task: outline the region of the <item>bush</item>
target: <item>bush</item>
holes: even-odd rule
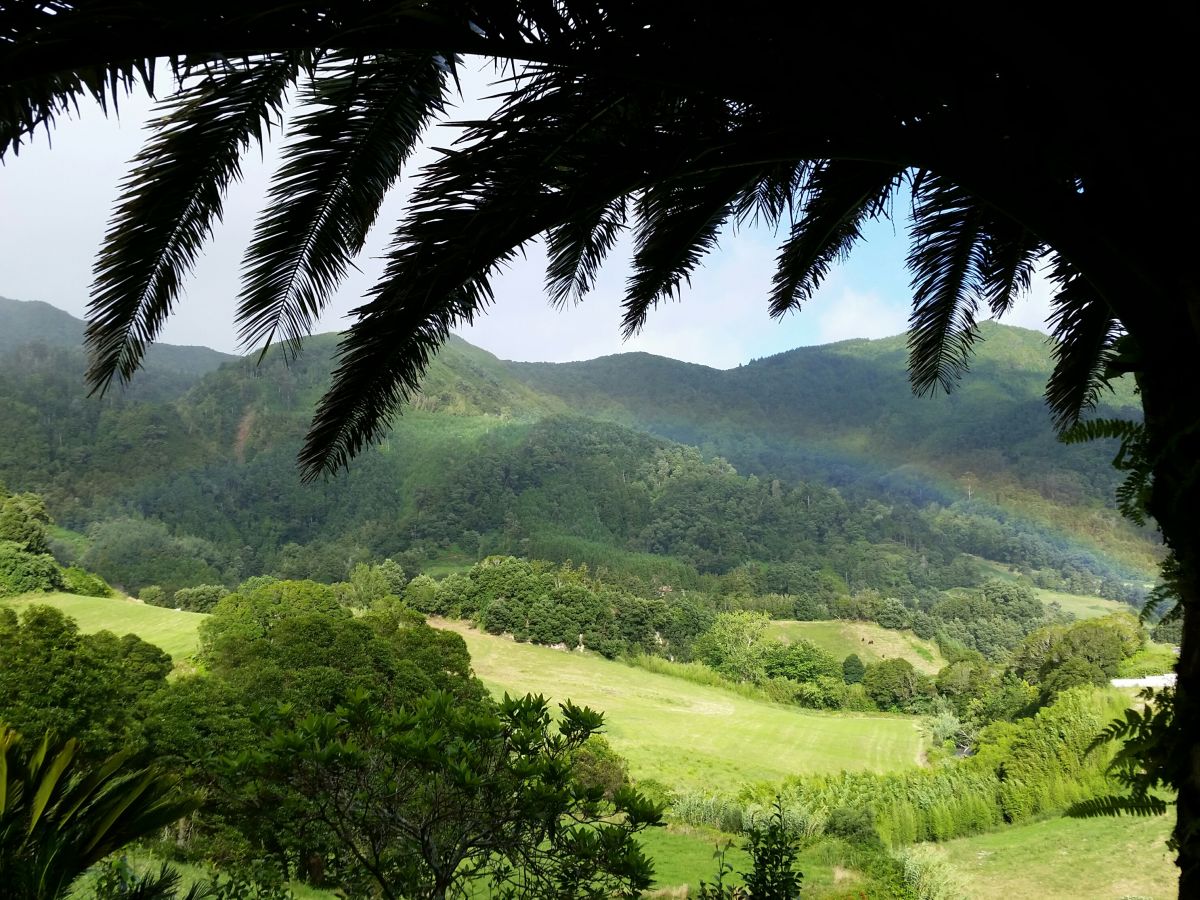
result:
[[[138,594],[138,599],[145,604],[161,607],[170,607],[169,598],[165,590],[161,587],[157,585],[150,585],[142,588]]]
[[[599,735],[592,735],[575,753],[572,759],[572,772],[577,782],[585,788],[601,788],[605,799],[611,801],[621,789],[629,785],[628,762],[614,750],[606,739]]]
[[[850,654],[843,662],[843,678],[846,684],[850,685],[862,683],[865,672],[865,666],[861,659],[855,654]]]
[[[0,541],[0,596],[13,595],[32,592],[48,592],[62,588],[62,575],[57,563],[49,554],[30,553],[22,549],[20,545],[12,541]]]
[[[209,584],[185,588],[181,588],[175,591],[172,604],[175,608],[188,611],[206,613],[211,612],[222,598],[231,594],[226,588],[220,585]]]
[[[110,597],[113,592],[110,586],[100,577],[75,566],[70,566],[62,570],[63,589],[69,593],[82,596],[101,597]]]
[[[828,835],[840,838],[852,844],[873,847],[881,847],[882,843],[871,812],[864,807],[839,807],[830,813],[824,829]]]

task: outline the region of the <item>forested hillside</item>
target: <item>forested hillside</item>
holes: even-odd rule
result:
[[[260,364],[195,348],[159,347],[131,390],[85,399],[79,321],[42,304],[0,301],[0,411],[9,426],[0,433],[0,480],[12,490],[40,492],[60,527],[54,550],[128,589],[235,583],[257,574],[340,581],[357,562],[392,556],[409,570],[470,563],[494,552],[580,562],[650,585],[811,595],[819,601],[872,588],[907,600],[929,591],[981,583],[979,556],[1021,570],[1041,586],[1131,598],[1142,589],[1155,548],[1119,520],[1111,507],[1111,447],[1058,445],[1038,397],[1048,363],[1040,334],[989,325],[974,372],[949,398],[913,399],[905,382],[902,340],[860,341],[795,351],[725,372],[637,354],[556,366],[506,363],[456,338],[438,355],[420,396],[383,443],[336,480],[303,486],[293,462],[316,398],[327,383],[334,336],[317,336],[290,366],[275,354]]]

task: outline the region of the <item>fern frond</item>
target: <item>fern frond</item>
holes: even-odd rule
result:
[[[1160,622],[1170,622],[1182,619],[1185,606],[1181,603],[1183,571],[1173,550],[1168,552],[1160,566],[1160,580],[1150,592],[1139,615],[1139,619],[1144,625],[1153,619],[1166,604],[1173,604],[1159,619]]]

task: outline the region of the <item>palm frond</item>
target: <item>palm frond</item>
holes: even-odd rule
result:
[[[947,392],[967,369],[971,348],[977,336],[975,317],[980,299],[985,295],[982,214],[979,204],[956,184],[934,174],[920,177],[914,189],[912,244],[907,263],[913,274],[914,303],[908,340],[910,381],[917,393],[927,393],[939,386]]]
[[[471,321],[492,299],[490,277],[529,241],[553,228],[571,228],[577,249],[569,253],[565,230],[561,237],[563,272],[573,271],[576,288],[585,283],[567,262],[570,253],[588,257],[587,240],[596,223],[595,210],[618,209],[622,198],[634,194],[647,181],[644,145],[632,140],[628,149],[612,141],[616,126],[596,109],[605,109],[604,96],[589,96],[586,84],[560,80],[552,73],[528,80],[493,119],[475,124],[462,141],[466,149],[448,151],[427,172],[393,241],[384,275],[341,343],[332,387],[321,401],[299,460],[305,479],[336,471],[386,427],[397,407],[418,390],[420,376],[454,324]],[[602,176],[579,164],[603,146],[608,162]],[[636,126],[626,109],[614,111],[626,133]]]
[[[780,249],[770,302],[770,314],[778,317],[807,301],[818,289],[834,263],[845,258],[861,235],[861,227],[866,220],[885,213],[888,200],[899,183],[902,170],[892,166],[854,161],[827,161],[815,167],[804,186],[805,201],[800,221],[793,226],[789,237]]]
[[[296,119],[264,212],[246,254],[244,285],[239,308],[240,338],[244,346],[267,345],[280,333],[294,351],[343,277],[352,259],[360,252],[386,194],[399,177],[403,165],[432,117],[443,110],[450,66],[438,55],[425,53],[330,58],[318,68],[304,98],[308,109]]]
[[[777,163],[766,167],[747,190],[739,197],[734,212],[736,222],[740,225],[748,222],[773,227],[779,223],[785,212],[794,212],[794,204],[798,194],[812,170],[812,164],[806,161]]]
[[[1050,277],[1058,287],[1052,299],[1051,329],[1056,342],[1053,351],[1055,365],[1048,381],[1045,395],[1056,427],[1062,432],[1077,422],[1082,412],[1094,408],[1102,388],[1108,387],[1106,372],[1114,354],[1114,348],[1122,330],[1110,307],[1091,287],[1087,280],[1061,257],[1056,257]]]
[[[1035,234],[1019,223],[996,214],[992,209],[984,208],[985,221],[981,243],[980,279],[983,298],[996,318],[1000,318],[1011,308],[1016,298],[1029,291],[1034,269],[1038,261],[1045,253],[1045,245]]]
[[[622,331],[627,338],[641,330],[651,306],[678,293],[681,282],[690,282],[690,275],[705,255],[715,248],[720,231],[734,209],[735,202],[747,185],[749,176],[743,169],[728,169],[714,174],[653,184],[644,191],[635,204],[636,227],[633,272],[627,282]]]
[[[561,309],[571,301],[578,302],[592,289],[600,267],[619,237],[626,229],[626,198],[620,197],[610,202],[576,214],[568,221],[550,230],[546,239],[548,261],[546,277],[547,291],[554,306]]]
[[[128,843],[154,833],[197,808],[198,798],[180,792],[177,779],[151,768],[130,768],[124,754],[91,766],[79,758],[75,739],[54,743],[48,734],[31,752],[24,752],[17,734],[0,723],[0,770],[5,782],[0,797],[0,881],[14,896],[59,897],[74,878],[93,864]]]
[[[136,157],[95,266],[95,277],[86,341],[92,359],[87,377],[94,391],[103,392],[115,378],[128,381],[169,313],[187,275],[220,216],[227,187],[240,177],[240,155],[253,141],[260,144],[281,113],[284,96],[310,54],[297,52],[264,59],[243,66],[213,68],[176,98],[153,125],[154,135]]]
[[[149,94],[153,85],[155,60],[148,59],[117,62],[0,85],[0,161],[8,154],[19,155],[20,147],[41,127],[49,140],[56,121],[60,116],[80,114],[80,101],[96,101],[104,113],[118,109],[120,99],[143,85]]]

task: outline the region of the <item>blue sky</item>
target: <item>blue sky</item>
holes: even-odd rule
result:
[[[768,317],[765,302],[779,236],[758,228],[724,236],[720,250],[709,257],[679,302],[665,303],[652,312],[642,335],[624,343],[620,337],[620,301],[626,276],[627,244],[617,247],[591,295],[577,307],[558,312],[548,307],[542,285],[545,260],[536,245],[495,281],[497,303],[474,326],[460,331],[467,339],[506,359],[564,361],[637,349],[722,368],[796,347],[856,337],[882,337],[903,331],[911,302],[904,262],[906,244],[902,221],[875,223],[849,261],[836,270],[807,308],[777,321]],[[50,147],[43,136],[0,169],[0,296],[48,302],[78,315],[84,315],[94,255],[128,161],[140,145],[151,102],[138,97],[124,103],[120,119],[105,119],[97,109],[84,109],[78,121],[62,121]],[[227,200],[225,218],[161,338],[167,342],[206,345],[230,352],[238,350],[233,321],[242,249],[249,241],[275,159],[270,152],[265,160],[253,159]],[[407,178],[387,203],[359,266],[335,297],[317,330],[337,330],[380,272],[390,227],[403,212]],[[1048,294],[1042,284],[1004,321],[1041,329]],[[487,75],[474,73],[463,81],[468,97],[486,94]],[[471,99],[453,114],[466,118],[486,112],[486,104]],[[430,142],[444,146],[449,137],[443,129]],[[433,157],[423,150],[414,161],[418,166]]]

